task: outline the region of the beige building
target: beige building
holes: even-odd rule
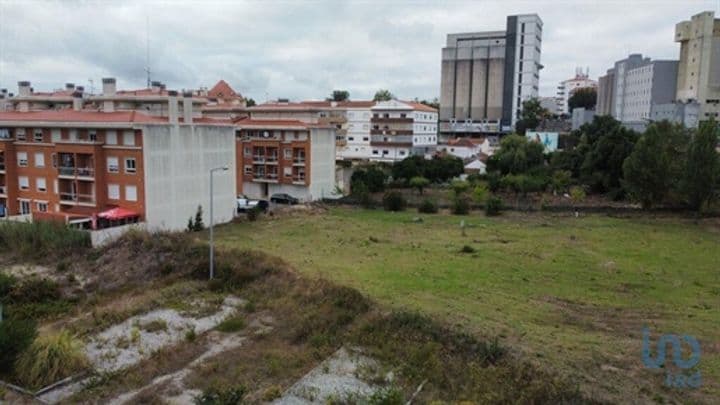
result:
[[[706,11],[692,17],[690,21],[682,21],[676,25],[675,41],[681,43],[677,83],[677,97],[678,101],[686,102],[696,100],[700,106],[699,120],[705,120],[711,117],[718,118],[720,111],[720,19],[715,18],[713,11]]]

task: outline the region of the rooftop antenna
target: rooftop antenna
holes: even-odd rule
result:
[[[145,70],[147,77],[147,88],[151,88],[151,80],[150,59],[150,55],[149,32],[149,16],[146,16],[146,65]]]

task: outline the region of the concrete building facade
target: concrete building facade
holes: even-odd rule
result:
[[[682,21],[676,25],[675,34],[675,41],[680,43],[680,60],[678,69],[677,88],[677,100],[684,103],[695,101],[700,105],[700,120],[706,120],[712,118],[718,119],[720,112],[720,19],[715,18],[713,11],[705,11],[694,16],[688,21]]]
[[[687,128],[697,128],[700,120],[700,105],[694,101],[685,103],[681,102],[676,102],[660,104],[653,104],[651,107],[651,121],[660,121],[665,120],[683,125]]]
[[[601,76],[598,81],[598,87],[596,109],[596,115],[613,115],[614,111],[614,88],[615,76],[614,69],[609,69],[604,76]]]
[[[390,100],[391,101],[378,102],[371,108],[370,131],[370,143],[371,153],[368,160],[391,162],[402,160],[413,155],[429,156],[435,152],[437,141],[437,125],[438,115],[435,109],[418,103]]]
[[[568,102],[570,98],[577,90],[584,88],[593,88],[597,89],[598,83],[589,77],[589,73],[587,70],[584,74],[581,69],[577,67],[575,77],[563,81],[558,85],[556,99],[558,114],[564,114],[566,115],[571,113]]]
[[[534,14],[508,16],[505,31],[448,34],[446,46],[442,49],[440,103],[440,134],[444,138],[486,133],[497,133],[510,131],[515,124],[523,101],[538,97],[539,74],[543,23],[539,16]]]

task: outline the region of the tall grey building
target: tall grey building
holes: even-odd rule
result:
[[[442,50],[440,113],[440,136],[445,139],[449,137],[505,132],[512,130],[517,120],[523,101],[538,97],[542,30],[543,22],[537,14],[507,16],[506,31],[448,34],[446,46]]]

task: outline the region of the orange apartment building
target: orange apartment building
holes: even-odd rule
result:
[[[304,201],[310,201],[328,197],[335,191],[335,131],[333,126],[317,124],[309,124],[294,120],[265,120],[243,119],[236,122],[237,130],[236,134],[237,188],[239,195],[246,195],[252,198],[267,198],[276,193],[285,193]]]
[[[175,91],[147,89],[152,94],[143,99],[145,91],[115,92],[113,79],[104,79],[103,96],[88,97],[76,90],[71,94],[69,103],[64,93],[33,93],[28,82],[19,82],[21,97],[12,98],[12,111],[0,111],[0,216],[32,215],[34,219],[56,219],[71,223],[82,223],[87,227],[103,226],[103,214],[111,212],[118,221],[145,221],[151,228],[182,229],[199,204],[207,208],[209,202],[209,169],[227,165],[231,173],[215,178],[215,198],[216,222],[231,220],[235,207],[235,128],[232,122],[198,117],[195,94],[188,92],[180,99]]]

